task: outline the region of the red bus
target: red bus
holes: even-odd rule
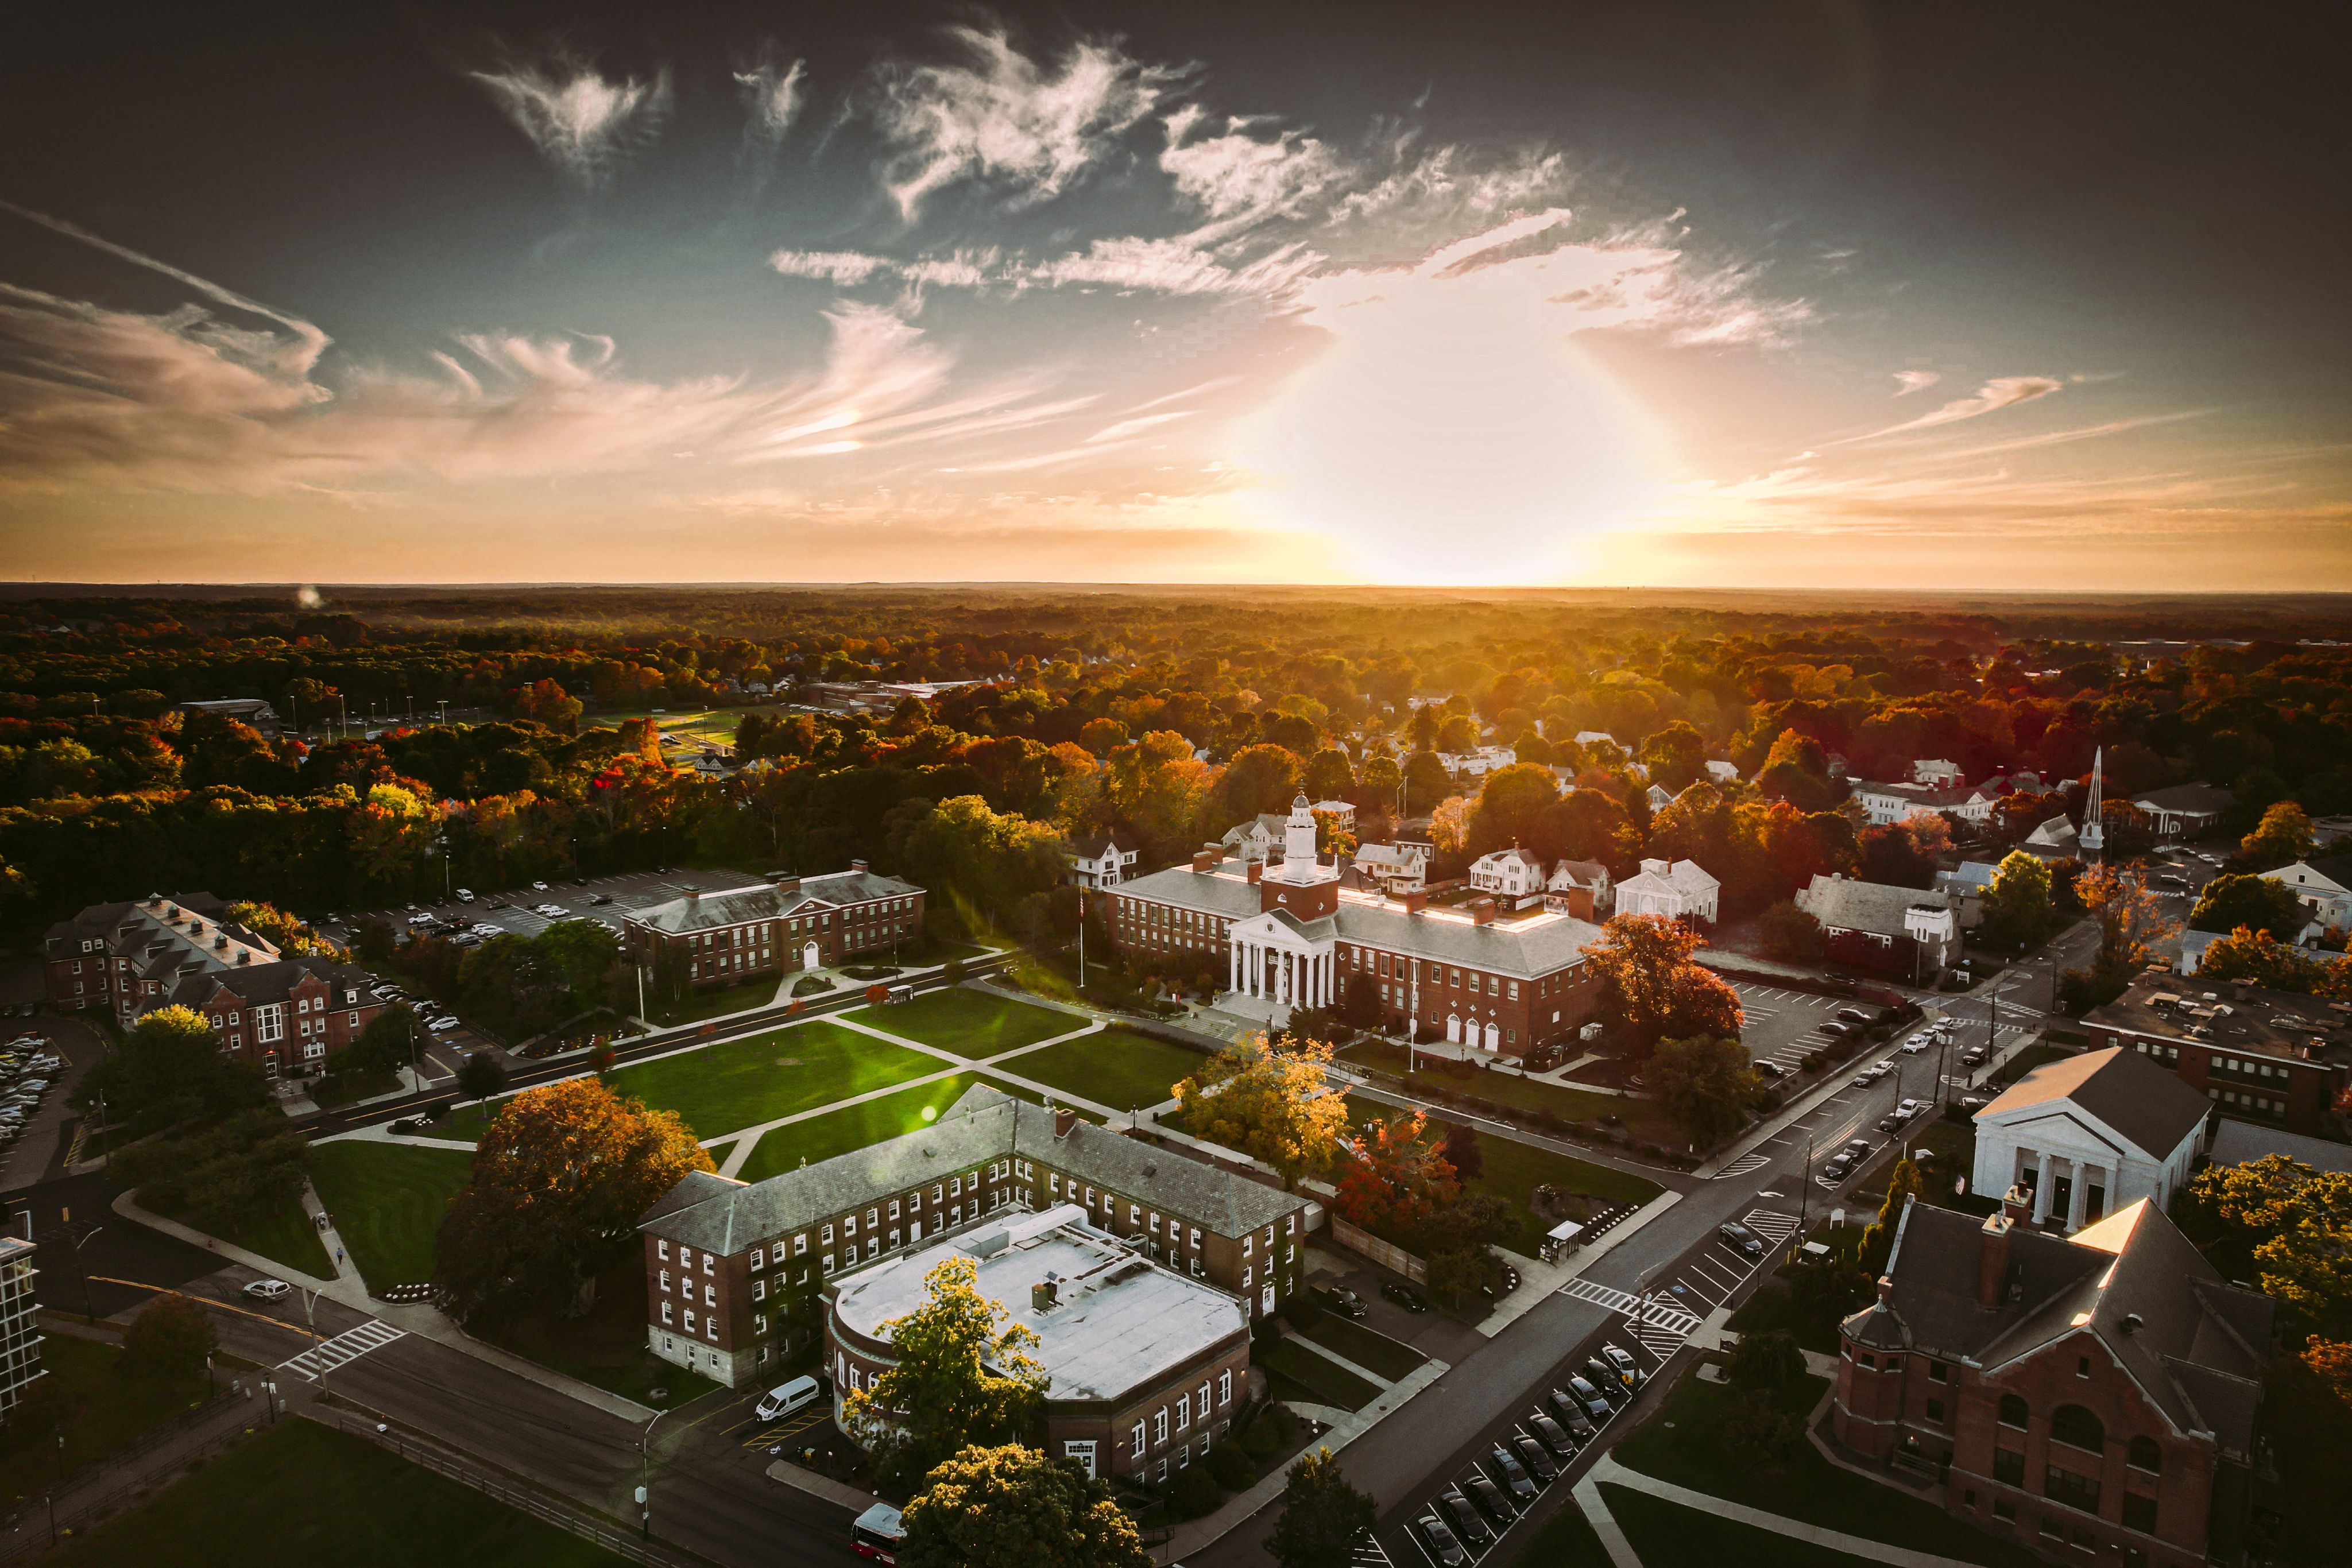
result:
[[[906,1537],[899,1511],[878,1502],[858,1516],[852,1525],[852,1542],[854,1550],[861,1556],[875,1558],[886,1563],[895,1563],[896,1552]]]

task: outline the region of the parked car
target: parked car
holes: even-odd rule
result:
[[[814,1403],[819,1396],[821,1386],[814,1376],[803,1375],[770,1390],[755,1406],[755,1417],[761,1421],[773,1420],[798,1411]]]
[[[1490,1461],[1496,1472],[1498,1485],[1506,1490],[1518,1506],[1532,1502],[1538,1494],[1538,1489],[1529,1472],[1515,1453],[1498,1441],[1490,1450]]]
[[[549,890],[549,883],[543,881],[534,881],[530,885],[534,891],[545,892]]]
[[[1366,1314],[1366,1304],[1355,1292],[1345,1288],[1317,1286],[1309,1289],[1310,1299],[1326,1310],[1349,1318],[1363,1318]]]
[[[1819,1032],[1833,1039],[1841,1039],[1854,1032],[1853,1026],[1832,1019],[1818,1026]]]
[[[1848,1176],[1853,1167],[1851,1160],[1843,1154],[1832,1158],[1822,1167],[1822,1179],[1832,1184],[1841,1183]]]
[[[1612,1406],[1595,1385],[1580,1375],[1571,1375],[1568,1382],[1570,1395],[1589,1416],[1597,1421],[1606,1421],[1612,1413]]]
[[[1853,1086],[1867,1088],[1873,1084],[1874,1080],[1871,1073],[1866,1070],[1856,1074],[1852,1081]]]
[[[1914,1036],[1903,1043],[1900,1049],[1903,1053],[1908,1055],[1917,1055],[1922,1053],[1927,1049],[1928,1036]]]
[[[1850,1157],[1858,1162],[1868,1155],[1875,1146],[1869,1140],[1863,1138],[1855,1138],[1849,1141],[1844,1146],[1843,1152]]]
[[[1580,1445],[1589,1442],[1596,1436],[1596,1430],[1589,1417],[1589,1413],[1581,1403],[1565,1390],[1554,1387],[1547,1396],[1555,1418],[1563,1427],[1573,1440]]]
[[[461,903],[470,904],[475,901],[476,895],[472,890],[461,887],[455,890],[455,897]]]
[[[1906,1121],[1921,1113],[1927,1108],[1925,1101],[1916,1097],[1907,1097],[1898,1103],[1895,1113],[1899,1117]]]
[[[1477,1508],[1457,1489],[1440,1493],[1436,1500],[1439,1510],[1463,1541],[1474,1546],[1482,1546],[1493,1541],[1495,1532]]]
[[[1745,1225],[1738,1222],[1728,1222],[1719,1228],[1719,1239],[1735,1250],[1749,1257],[1761,1257],[1765,1249],[1762,1239]]]
[[[433,1021],[428,1027],[431,1032],[445,1033],[454,1030],[459,1026],[459,1020],[453,1016],[445,1016]]]
[[[1528,1424],[1530,1429],[1558,1459],[1564,1460],[1572,1458],[1578,1447],[1562,1425],[1548,1415],[1538,1414],[1528,1418]]]
[[[534,905],[534,912],[550,920],[560,920],[565,918],[568,913],[562,906],[550,903]]]
[[[1465,1568],[1471,1561],[1469,1553],[1446,1522],[1435,1514],[1418,1517],[1413,1523],[1424,1548],[1432,1559],[1443,1568]]]
[[[273,1278],[265,1278],[251,1281],[243,1288],[243,1294],[257,1300],[274,1301],[284,1298],[291,1292],[292,1287],[286,1281]]]
[[[1559,1466],[1545,1446],[1532,1436],[1520,1436],[1511,1444],[1521,1461],[1539,1484],[1548,1485],[1559,1476]]]
[[[1601,1347],[1600,1354],[1605,1361],[1618,1371],[1630,1386],[1637,1387],[1646,1380],[1631,1354],[1612,1342]]]
[[[1769,1077],[1778,1078],[1789,1075],[1790,1070],[1776,1061],[1769,1059],[1763,1059],[1753,1062],[1754,1070]]]
[[[1411,1312],[1425,1314],[1430,1309],[1427,1300],[1418,1289],[1404,1281],[1390,1281],[1381,1284],[1381,1295],[1395,1304]]]
[[[1612,1408],[1631,1401],[1631,1392],[1622,1375],[1614,1367],[1596,1356],[1588,1356],[1583,1365],[1582,1376],[1596,1388]]]
[[[1856,1007],[1846,1007],[1839,1009],[1834,1016],[1838,1019],[1850,1024],[1865,1027],[1877,1021],[1878,1015],[1875,1010]]]
[[[1463,1486],[1486,1517],[1499,1529],[1507,1529],[1517,1519],[1518,1511],[1497,1485],[1482,1474],[1475,1472],[1465,1479]]]
[[[609,894],[598,893],[591,895],[588,901],[592,905],[610,905],[614,901]]]

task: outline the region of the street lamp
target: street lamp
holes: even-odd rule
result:
[[[650,1539],[650,1441],[658,1421],[669,1411],[657,1411],[648,1421],[641,1437],[641,1467],[640,1482],[635,1490],[635,1497],[641,1512],[642,1532],[645,1539]]]

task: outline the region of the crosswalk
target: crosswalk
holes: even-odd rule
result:
[[[1350,1562],[1363,1568],[1394,1568],[1393,1561],[1377,1539],[1369,1531],[1359,1540],[1350,1552]]]
[[[1769,1164],[1773,1156],[1760,1149],[1741,1156],[1717,1173],[1713,1179],[1722,1179],[1743,1176],[1762,1168]]]
[[[1662,1362],[1670,1357],[1698,1325],[1701,1318],[1668,1301],[1653,1297],[1646,1304],[1640,1296],[1580,1278],[1563,1287],[1563,1293],[1629,1318],[1632,1335]]]
[[[379,1320],[372,1320],[322,1343],[279,1364],[279,1370],[294,1372],[310,1381],[316,1381],[324,1374],[405,1336],[406,1332]]]

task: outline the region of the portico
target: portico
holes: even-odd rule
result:
[[[1975,1191],[1990,1196],[2016,1187],[2031,1193],[2032,1224],[2071,1234],[2142,1198],[2164,1207],[2191,1174],[2208,1107],[2202,1096],[2136,1054],[2111,1048],[2065,1058],[2036,1069],[1976,1114]]]
[[[1274,911],[1234,925],[1231,936],[1229,989],[1240,996],[1285,1007],[1327,1008],[1337,1004],[1339,984],[1335,957],[1336,932],[1329,917],[1302,923],[1284,911]]]

